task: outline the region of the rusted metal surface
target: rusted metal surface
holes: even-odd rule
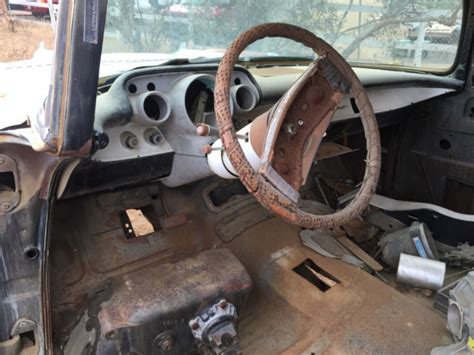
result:
[[[194,308],[192,313],[197,314],[209,305],[205,301],[215,298],[219,294],[236,293],[237,299],[231,295],[228,300],[233,303],[241,304],[251,287],[251,282],[250,278],[240,263],[231,252],[225,249],[218,249],[204,252],[194,257],[188,258],[176,263],[167,263],[155,268],[149,268],[145,271],[141,270],[131,273],[117,281],[114,287],[114,295],[102,305],[102,309],[98,315],[104,334],[115,329],[136,325],[156,316],[152,313],[171,313],[178,309],[182,309],[190,305]],[[160,319],[162,325],[173,324],[182,322],[182,318],[170,319]],[[134,302],[130,302],[133,298]]]
[[[166,216],[161,220],[161,223],[165,229],[172,229],[187,223],[188,219],[186,215],[184,214],[178,214],[174,215]]]
[[[94,329],[96,342],[92,347],[99,353],[108,353],[136,351],[145,354],[157,354],[160,349],[153,348],[155,343],[161,347],[165,344],[161,341],[153,340],[166,332],[171,332],[173,336],[173,344],[168,340],[165,345],[175,354],[186,352],[193,348],[194,340],[188,322],[198,314],[223,297],[241,310],[251,289],[251,280],[244,268],[231,252],[225,248],[203,252],[194,257],[187,258],[175,263],[156,264],[145,269],[141,269],[114,280],[107,289],[103,291],[100,302],[89,302],[86,318],[89,319],[85,328]]]
[[[303,79],[302,88],[294,95],[285,95],[277,105],[287,107],[287,111],[280,114],[278,108],[270,118],[271,121],[279,121],[279,126],[277,130],[268,132],[266,143],[266,150],[271,153],[269,157],[262,156],[262,160],[269,159],[273,168],[297,191],[305,181],[317,150],[334,112],[342,97],[341,93],[334,90],[319,68],[320,60],[313,65],[316,65],[316,71],[307,77]],[[269,144],[274,140],[274,146]],[[274,139],[269,135],[275,134]],[[283,124],[283,133],[280,132]]]
[[[411,353],[428,353],[431,348],[440,344],[439,338],[450,340],[446,330],[444,317],[435,312],[428,300],[411,298],[389,287],[365,272],[333,260],[318,256],[302,245],[298,237],[299,229],[273,218],[246,230],[224,245],[236,255],[251,277],[254,287],[243,311],[239,315],[239,331],[243,354],[298,353]],[[74,338],[69,321],[75,322],[74,314],[83,314],[88,297],[101,290],[106,294],[98,303],[106,305],[111,296],[110,291],[131,279],[132,290],[128,304],[123,304],[124,316],[131,316],[125,308],[132,307],[138,313],[135,296],[143,297],[148,291],[148,283],[156,284],[162,273],[172,272],[181,262],[204,250],[223,246],[216,232],[217,226],[233,219],[233,225],[244,225],[248,213],[255,208],[255,200],[248,196],[239,202],[222,205],[222,209],[210,209],[203,200],[202,193],[213,184],[211,179],[190,187],[162,190],[170,214],[187,214],[189,222],[173,229],[160,231],[148,237],[125,240],[118,221],[113,220],[113,215],[139,202],[148,204],[147,187],[143,187],[60,202],[57,210],[53,244],[51,250],[53,261],[51,273],[55,328],[60,345],[61,340]],[[324,293],[291,270],[308,257],[341,282]],[[180,283],[193,276],[189,273],[182,273],[183,279],[176,279],[168,292],[175,292]],[[135,278],[135,272],[149,277]],[[107,289],[108,280],[112,281]]]
[[[146,186],[58,201],[56,209],[51,250],[51,291],[53,307],[53,322],[56,335],[55,342],[59,347],[68,338],[75,323],[74,319],[67,316],[71,314],[82,314],[94,291],[103,289],[107,282],[128,274],[138,269],[146,269],[168,263],[174,263],[211,248],[221,241],[215,236],[214,227],[217,221],[234,213],[233,204],[229,208],[217,213],[210,213],[202,198],[202,190],[196,187],[183,189],[160,189],[160,198],[156,198],[157,191],[156,184],[150,184]],[[122,229],[119,213],[125,209],[152,206],[163,229],[157,230],[152,234],[138,238],[127,239]],[[161,217],[167,214],[172,217],[169,221]],[[164,211],[161,200],[165,201],[166,205]],[[149,219],[154,224],[155,220]]]
[[[301,245],[298,239],[299,229],[273,218],[261,224],[227,245],[245,266],[254,282],[254,290],[240,319],[241,344],[243,353],[252,354],[311,354],[427,354],[434,346],[451,341],[445,325],[445,317],[433,308],[430,300],[409,294],[402,294],[364,271],[337,260],[320,256]],[[340,281],[326,292],[322,292],[312,284],[295,273],[292,269],[308,258],[313,260],[317,265]]]
[[[50,332],[49,321],[49,297],[46,269],[47,269],[48,223],[50,216],[50,208],[51,188],[54,175],[61,161],[57,158],[46,154],[36,152],[22,142],[15,142],[9,139],[3,139],[8,135],[2,135],[0,154],[15,162],[17,175],[15,186],[16,190],[21,193],[18,200],[2,216],[0,227],[0,259],[3,266],[0,270],[0,293],[7,296],[8,302],[0,302],[0,342],[8,340],[16,322],[22,317],[30,323],[35,323],[35,341],[39,349],[48,349]],[[11,166],[5,170],[10,170]]]
[[[246,188],[258,199],[261,204],[274,213],[288,222],[309,228],[327,228],[337,226],[358,216],[366,209],[375,190],[379,175],[381,162],[381,152],[379,132],[376,119],[371,105],[360,81],[345,60],[329,45],[310,32],[295,26],[284,24],[272,23],[257,26],[241,34],[229,47],[221,61],[216,77],[215,96],[215,109],[219,130],[223,145],[232,164]],[[232,71],[241,52],[250,44],[265,37],[283,37],[295,40],[313,49],[318,55],[323,56],[336,68],[340,74],[350,85],[349,91],[355,100],[360,112],[367,141],[367,153],[365,177],[361,188],[355,199],[342,210],[330,215],[320,216],[309,214],[299,209],[296,202],[286,196],[259,173],[255,172],[247,160],[238,141],[232,120],[232,116],[229,104],[229,90]]]

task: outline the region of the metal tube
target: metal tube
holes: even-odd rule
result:
[[[443,286],[446,267],[446,263],[434,260],[422,258],[402,253],[400,256],[397,273],[397,282],[405,283],[411,286],[436,290]]]

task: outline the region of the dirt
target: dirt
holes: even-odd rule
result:
[[[47,49],[53,49],[54,43],[54,34],[50,23],[31,20],[19,19],[13,19],[7,20],[4,18],[0,18],[0,62],[9,62],[30,59],[35,51],[41,46]]]

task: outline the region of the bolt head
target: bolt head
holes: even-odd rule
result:
[[[105,335],[106,339],[111,340],[116,339],[118,336],[118,332],[115,330],[111,330],[113,331],[110,331]]]
[[[218,305],[221,309],[225,309],[227,306],[227,301],[225,300],[221,300],[218,304]]]
[[[285,127],[286,133],[290,135],[295,135],[297,133],[297,129],[294,124],[288,123],[290,124],[286,124]]]
[[[160,348],[164,351],[170,351],[173,349],[174,345],[174,340],[173,336],[169,335],[167,336],[159,342],[159,344]]]
[[[99,149],[104,149],[109,143],[109,138],[107,134],[103,133],[98,136],[98,145]]]
[[[195,331],[196,330],[200,328],[198,327],[200,327],[198,322],[196,321],[194,321],[191,325],[191,329]]]

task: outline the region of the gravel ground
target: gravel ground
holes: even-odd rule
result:
[[[8,62],[29,59],[32,57],[35,50],[42,46],[47,49],[53,49],[54,43],[54,34],[51,25],[48,21],[39,21],[30,19],[30,16],[19,16],[8,19],[0,18],[0,62]]]

